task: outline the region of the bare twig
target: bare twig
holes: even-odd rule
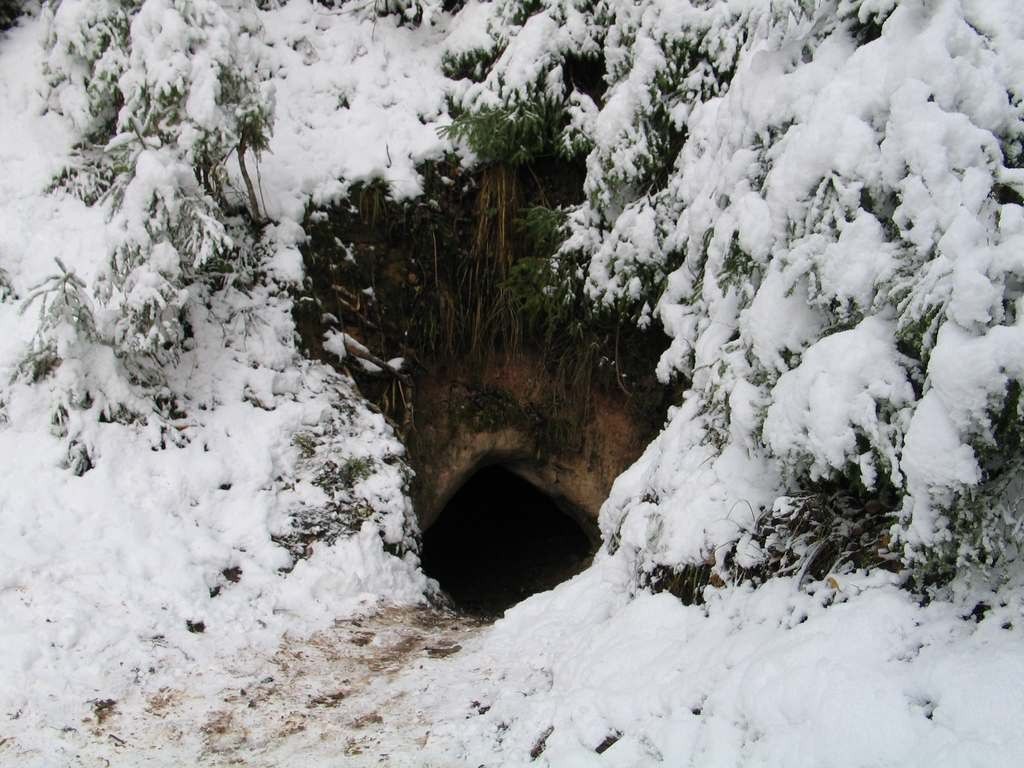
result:
[[[626,387],[621,373],[619,359],[619,342],[620,330],[618,325],[616,325],[615,340],[615,368],[617,384],[621,391],[628,397],[632,397],[631,393]]]

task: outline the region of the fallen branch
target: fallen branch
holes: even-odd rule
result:
[[[343,334],[345,348],[346,352],[356,358],[361,359],[377,367],[396,378],[405,383],[412,383],[409,375],[392,366],[387,362],[378,357],[371,352],[363,345],[347,334]]]

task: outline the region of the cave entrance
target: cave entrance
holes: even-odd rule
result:
[[[476,472],[453,496],[423,538],[422,564],[425,572],[436,580],[460,610],[477,615],[495,616],[532,594],[547,590],[584,569],[596,548],[596,530],[588,530],[553,499],[508,469],[498,466],[488,466]]]

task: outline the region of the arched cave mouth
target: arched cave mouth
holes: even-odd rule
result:
[[[423,535],[422,565],[426,574],[436,579],[461,611],[482,616],[497,616],[530,595],[550,589],[579,572],[588,564],[596,546],[578,522],[563,511],[554,500],[520,477],[500,466],[490,466],[477,471],[450,500],[436,521]]]

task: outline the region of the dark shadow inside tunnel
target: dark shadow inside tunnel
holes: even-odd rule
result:
[[[476,472],[451,499],[434,524],[424,533],[422,558],[423,570],[436,580],[460,610],[479,615],[496,616],[531,594],[547,590],[581,571],[587,564],[595,548],[582,527],[550,498],[529,483],[502,467],[490,466]]]

